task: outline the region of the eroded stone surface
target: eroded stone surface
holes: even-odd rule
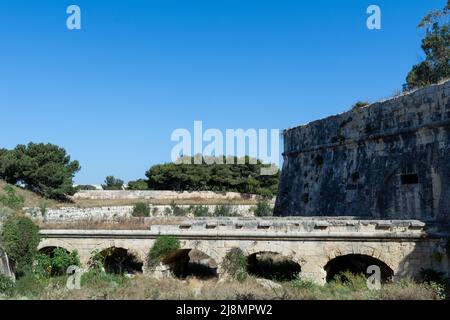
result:
[[[345,215],[373,219],[416,219],[429,222],[433,221],[450,222],[450,81],[442,84],[428,87],[406,95],[310,123],[284,132],[284,163],[281,176],[281,182],[274,213],[280,216],[338,216]]]

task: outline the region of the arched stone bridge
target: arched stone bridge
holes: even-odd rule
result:
[[[423,268],[431,268],[441,270],[448,270],[448,260],[445,249],[445,242],[441,236],[429,234],[426,230],[424,223],[413,220],[392,221],[358,220],[335,218],[289,218],[253,219],[236,218],[214,219],[204,219],[190,220],[178,225],[152,225],[149,230],[41,230],[42,240],[38,249],[60,247],[69,251],[78,250],[82,265],[86,266],[94,250],[102,251],[111,248],[122,248],[132,255],[145,266],[146,257],[155,240],[162,235],[173,235],[180,239],[182,249],[200,251],[214,261],[220,275],[222,262],[229,249],[239,248],[249,257],[255,254],[268,252],[279,254],[301,266],[300,276],[304,279],[309,279],[324,284],[333,262],[339,262],[339,257],[355,257],[360,259],[355,263],[378,264],[393,276],[415,276]]]

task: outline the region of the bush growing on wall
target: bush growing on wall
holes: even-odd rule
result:
[[[148,217],[150,214],[150,210],[149,206],[145,203],[141,202],[137,203],[136,203],[133,208],[132,216],[137,217]]]
[[[195,217],[206,217],[210,216],[209,209],[207,206],[201,205],[192,205],[194,206],[190,206],[190,210]]]
[[[263,200],[262,201],[258,201],[258,202],[254,210],[254,212],[255,216],[259,217],[263,217],[272,216],[273,214],[273,210],[269,203],[267,201]]]
[[[182,207],[177,205],[173,200],[170,206],[171,210],[171,211],[174,216],[186,216],[188,212],[188,209]]]
[[[147,259],[148,264],[149,268],[153,268],[163,261],[164,257],[168,254],[177,250],[180,249],[180,242],[178,238],[173,236],[162,236],[157,238],[155,242],[149,252]]]
[[[37,247],[40,241],[39,228],[32,220],[24,216],[10,216],[3,226],[1,237],[4,248],[8,256],[13,262],[14,267],[16,274],[21,275],[26,271],[30,270],[36,254],[37,252]]]
[[[213,216],[219,216],[217,217],[223,216],[230,217],[235,216],[237,215],[232,206],[230,205],[217,205],[214,210]]]
[[[244,254],[242,250],[238,248],[233,248],[224,256],[223,267],[224,271],[233,278],[241,282],[245,280],[248,276],[247,269],[247,258]]]

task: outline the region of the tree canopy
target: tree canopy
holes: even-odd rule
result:
[[[149,189],[160,190],[191,191],[231,191],[243,193],[259,194],[266,196],[272,196],[277,193],[279,176],[279,171],[273,175],[261,175],[261,168],[270,168],[270,165],[257,160],[255,164],[250,164],[250,157],[245,157],[245,164],[240,164],[235,156],[232,164],[226,164],[224,159],[221,164],[217,163],[208,164],[204,162],[201,164],[193,164],[193,157],[187,158],[191,160],[173,163],[154,165],[146,173],[148,180]]]
[[[30,143],[27,145],[19,145],[13,150],[0,149],[0,178],[11,184],[15,184],[19,183],[24,184],[26,188],[35,192],[45,197],[62,200],[68,195],[73,195],[76,190],[73,186],[73,177],[80,169],[79,161],[71,161],[71,159],[64,149],[52,144],[41,144]]]
[[[123,189],[124,181],[113,176],[107,176],[103,185],[102,183],[102,188],[105,190],[121,190]]]
[[[450,25],[449,21],[450,5],[450,0],[448,0],[447,4],[441,11],[433,11],[426,15],[420,23],[419,28],[425,29],[425,36],[422,42],[422,48],[425,53],[425,60],[418,64],[414,65],[412,69],[407,76],[406,83],[403,89],[409,90],[429,85],[450,77],[450,68],[449,64],[450,54]]]

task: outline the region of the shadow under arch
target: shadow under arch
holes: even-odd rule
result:
[[[247,270],[249,274],[261,278],[278,281],[290,281],[298,278],[301,271],[301,267],[300,264],[292,260],[293,259],[280,253],[267,251],[263,251],[250,254],[247,258]]]
[[[219,277],[217,272],[218,266],[216,262],[213,258],[202,251],[195,249],[180,249],[170,253],[164,258],[162,262],[169,267],[172,273],[175,277],[183,279],[189,277],[193,277],[205,280]]]
[[[337,276],[344,272],[350,272],[356,275],[361,274],[367,277],[368,276],[367,271],[368,267],[374,265],[380,267],[381,277],[380,281],[384,283],[387,282],[392,281],[394,275],[394,271],[384,262],[378,259],[368,255],[362,254],[349,254],[345,255],[338,256],[328,261],[328,263],[323,267],[326,272],[326,281],[329,282],[333,280]]]
[[[109,273],[118,274],[132,274],[141,273],[143,270],[143,262],[139,260],[136,254],[127,249],[119,247],[110,247],[105,249],[100,252],[104,259],[104,266],[105,272]]]

